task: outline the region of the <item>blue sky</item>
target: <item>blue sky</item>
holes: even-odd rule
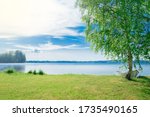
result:
[[[0,45],[1,53],[12,50],[22,50],[26,54],[27,60],[103,60],[107,59],[100,54],[95,53],[89,48],[90,44],[86,42],[84,33],[85,25],[81,21],[81,15],[78,9],[74,7],[75,0],[12,0],[0,0]]]

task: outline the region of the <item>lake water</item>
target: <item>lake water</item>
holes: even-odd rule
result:
[[[13,68],[17,70],[18,71],[24,72],[28,72],[30,70],[43,70],[45,73],[50,74],[90,74],[107,75],[114,75],[119,73],[116,71],[120,71],[119,67],[123,65],[119,64],[114,64],[96,63],[78,63],[12,63],[10,64],[0,63],[0,71],[2,71],[9,68]],[[143,72],[140,72],[140,75],[150,75],[150,64],[143,64]]]

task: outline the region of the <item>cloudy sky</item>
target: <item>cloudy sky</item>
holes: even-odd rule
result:
[[[81,21],[81,17],[80,13],[78,9],[74,7],[75,5],[75,0],[0,0],[0,53],[12,50],[22,50],[26,54],[27,60],[102,60],[106,59],[100,54],[95,54],[89,47],[89,43],[86,42],[84,34],[85,26]]]

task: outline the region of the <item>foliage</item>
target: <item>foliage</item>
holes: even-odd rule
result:
[[[35,76],[37,74],[36,70],[34,70],[33,73]]]
[[[0,55],[0,63],[22,63],[26,61],[26,57],[25,56],[21,51],[18,50],[14,52],[11,51],[7,53],[1,54]]]
[[[32,74],[33,73],[31,69],[29,72],[28,70],[28,74]]]
[[[46,74],[41,70],[38,71],[38,73],[35,69],[34,71],[30,70],[29,72],[28,70],[28,74],[32,74],[37,75],[37,74],[42,75]]]
[[[8,68],[10,69],[6,69],[5,72],[6,73],[11,74],[17,71],[13,70],[15,69]]]
[[[86,23],[86,35],[87,41],[91,42],[91,46],[96,52],[100,51],[104,53],[106,55],[113,58],[114,59],[120,60],[127,64],[129,70],[128,75],[129,80],[131,75],[132,69],[133,61],[137,61],[139,63],[139,67],[141,68],[140,61],[140,59],[145,59],[150,60],[150,6],[150,1],[148,0],[78,0],[77,3],[81,10],[82,14],[83,21]],[[136,67],[136,64],[133,65]]]
[[[41,70],[39,70],[38,74],[40,75],[44,75],[45,73]]]

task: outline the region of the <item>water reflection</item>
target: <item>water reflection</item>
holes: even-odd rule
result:
[[[7,69],[13,69],[20,72],[24,72],[25,70],[25,65],[23,64],[0,64],[0,71],[3,71]]]

